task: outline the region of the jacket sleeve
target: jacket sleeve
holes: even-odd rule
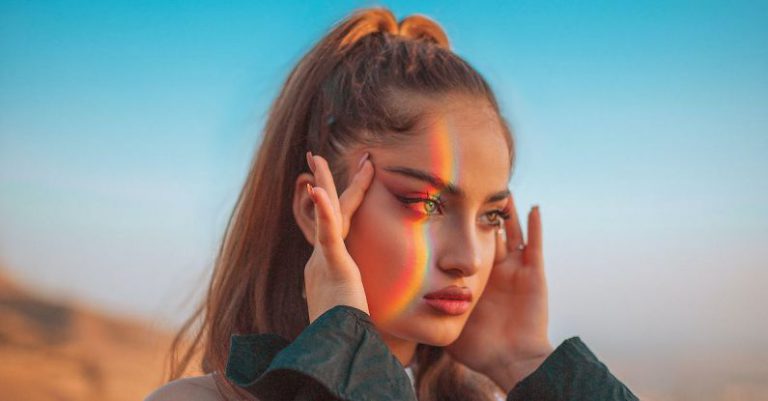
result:
[[[637,397],[622,383],[597,358],[577,336],[566,340],[553,351],[536,370],[519,382],[510,392],[507,397],[507,401],[537,400],[542,401],[566,400],[575,401],[587,400],[594,401],[625,400],[638,401]]]
[[[227,378],[261,400],[377,400],[417,401],[410,380],[403,367],[390,351],[375,329],[368,314],[356,308],[344,305],[337,305],[320,316],[302,331],[292,343],[276,334],[257,334],[235,335],[231,337],[230,351],[226,371]]]

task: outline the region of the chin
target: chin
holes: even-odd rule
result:
[[[448,346],[454,342],[457,338],[457,336],[453,336],[455,337],[436,339],[430,339],[419,343],[438,347],[444,347]]]
[[[428,333],[423,333],[418,342],[424,344],[441,347],[447,346],[451,344],[457,340],[461,332],[460,328],[456,330],[434,330]]]
[[[377,319],[374,316],[374,321],[378,329],[391,335],[398,338],[423,344],[441,347],[448,346],[458,339],[466,323],[466,319],[458,316],[450,317],[441,317],[437,316],[425,309],[399,318],[384,325],[378,325]]]

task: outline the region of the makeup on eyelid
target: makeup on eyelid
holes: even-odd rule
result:
[[[434,197],[457,198],[465,198],[468,196],[467,192],[455,183],[429,171],[416,168],[401,166],[388,166],[376,168],[378,172],[374,178],[384,182],[386,187],[404,187],[403,191],[407,188],[413,188],[413,182],[417,182],[423,187],[413,192],[430,195],[435,193]],[[491,194],[485,199],[485,203],[492,203],[504,201],[510,193],[508,188]],[[410,184],[404,184],[400,182],[406,182]]]
[[[443,215],[446,211],[446,207],[448,203],[440,191],[432,191],[428,190],[422,191],[393,191],[388,189],[389,191],[400,204],[403,208],[416,212],[417,216],[425,218],[438,215]],[[490,209],[481,213],[480,216],[497,216],[496,218],[492,219],[488,217],[489,221],[488,225],[497,228],[503,224],[503,220],[510,219],[508,202],[505,202],[504,206]]]

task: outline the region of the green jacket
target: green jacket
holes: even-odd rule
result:
[[[374,327],[368,314],[351,306],[339,305],[327,311],[304,329],[292,343],[275,334],[257,334],[233,335],[226,372],[227,379],[264,401],[278,400],[307,401],[336,400],[353,401],[417,401],[412,383],[404,368],[389,350]],[[563,400],[636,400],[639,399],[608,370],[578,337],[571,337],[558,346],[539,368],[518,383],[507,396],[507,401],[530,400],[546,401]]]

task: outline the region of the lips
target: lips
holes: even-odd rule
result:
[[[434,310],[442,315],[450,315],[457,316],[465,314],[471,307],[472,293],[468,288],[456,286],[449,286],[437,291],[432,292],[424,296],[424,302]]]
[[[470,289],[453,285],[454,286],[449,286],[437,291],[432,292],[424,295],[425,300],[426,299],[455,300],[459,301],[463,301],[472,302],[472,293]]]

